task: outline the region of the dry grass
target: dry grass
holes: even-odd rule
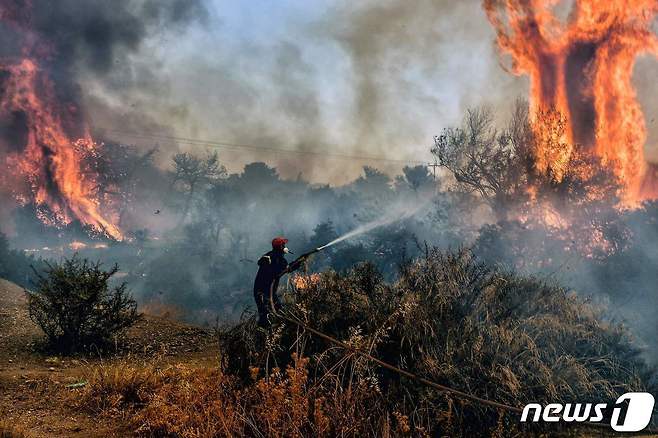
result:
[[[0,438],[26,438],[28,437],[22,429],[17,428],[9,422],[5,420],[0,419]]]
[[[405,267],[398,281],[389,285],[371,265],[361,265],[345,276],[330,272],[298,292],[294,303],[289,303],[286,310],[316,328],[388,362],[440,383],[485,398],[520,407],[529,402],[611,402],[624,391],[656,391],[654,375],[646,366],[623,327],[604,322],[599,311],[566,290],[537,280],[494,270],[475,262],[468,252],[450,253],[429,250],[425,257]],[[382,369],[364,359],[308,334],[293,324],[281,321],[266,333],[255,328],[253,318],[246,318],[243,322],[220,332],[223,355],[222,368],[204,369],[179,366],[160,368],[154,364],[101,366],[88,377],[89,384],[78,392],[80,404],[98,414],[123,417],[143,436],[205,437],[240,436],[483,436],[515,436],[539,431],[520,430],[518,416],[462,401]]]
[[[387,362],[439,383],[488,399],[520,407],[531,401],[548,403],[594,401],[609,402],[627,391],[656,391],[655,374],[645,364],[627,331],[621,326],[606,322],[600,310],[563,288],[535,278],[527,278],[494,269],[477,262],[467,250],[451,254],[429,249],[425,256],[404,267],[397,282],[390,284],[370,265],[361,265],[345,276],[331,272],[323,274],[318,281],[299,291],[286,309],[307,324],[370,353]],[[237,371],[249,360],[284,365],[291,345],[310,358],[315,379],[330,373],[345,387],[367,385],[384,395],[386,412],[400,412],[408,416],[411,428],[422,427],[433,432],[456,433],[504,430],[508,434],[518,426],[518,418],[449,398],[415,382],[383,370],[359,357],[349,357],[326,342],[307,335],[300,335],[298,327],[287,323],[271,333],[264,344],[255,343],[249,320],[224,333],[223,345],[232,354],[227,359],[228,370]]]
[[[386,436],[403,434],[410,431],[407,417],[397,412],[390,415],[380,411],[383,402],[380,397],[376,397],[366,388],[343,389],[334,385],[312,386],[309,377],[309,359],[292,355],[293,362],[283,371],[275,368],[265,377],[258,368],[251,368],[251,379],[246,383],[215,368],[194,368],[182,365],[159,368],[153,364],[134,365],[127,363],[99,366],[89,373],[87,386],[76,391],[72,398],[78,406],[99,415],[125,419],[141,436],[206,437],[266,436],[278,437],[327,436]]]
[[[139,311],[142,313],[174,321],[180,321],[184,319],[185,313],[182,309],[173,304],[164,302],[160,299],[152,299],[139,305]]]

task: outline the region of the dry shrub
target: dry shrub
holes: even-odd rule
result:
[[[318,281],[298,291],[286,311],[311,326],[392,364],[439,383],[488,399],[520,407],[529,402],[612,402],[625,391],[656,391],[655,375],[646,365],[624,327],[606,321],[601,311],[566,289],[535,278],[528,278],[491,268],[476,261],[468,250],[452,253],[429,249],[425,256],[402,268],[399,279],[394,284],[386,283],[372,265],[359,265],[345,276],[332,272],[324,273]],[[310,358],[313,379],[325,379],[328,373],[342,388],[366,387],[373,393],[379,393],[385,401],[381,413],[398,412],[399,423],[417,433],[422,430],[438,433],[510,433],[520,424],[516,415],[504,415],[492,409],[452,399],[416,382],[380,368],[357,355],[351,355],[323,340],[300,332],[298,326],[282,320],[275,330],[280,330],[274,345],[264,349],[254,339],[253,331],[247,330],[252,321],[247,320],[223,334],[222,345],[234,355],[262,363],[264,359],[283,367],[289,360],[289,347],[294,346]],[[228,360],[228,372],[239,372],[246,361],[233,363]]]
[[[139,311],[145,314],[154,316],[173,321],[180,321],[184,320],[184,311],[179,307],[173,304],[164,302],[160,299],[154,299],[149,300],[144,303],[139,305]]]
[[[0,438],[27,438],[26,433],[22,429],[18,428],[6,420],[0,419]]]
[[[424,257],[404,266],[396,283],[387,283],[371,265],[360,265],[344,276],[330,271],[297,294],[295,301],[288,304],[286,312],[314,327],[387,362],[444,385],[484,398],[520,407],[529,402],[613,402],[619,394],[631,391],[656,391],[654,375],[645,365],[624,328],[604,321],[601,312],[563,288],[534,279],[499,271],[476,262],[468,251],[449,253],[429,249]],[[542,430],[521,430],[518,415],[461,400],[381,368],[354,352],[345,350],[309,334],[291,322],[280,320],[267,332],[255,328],[253,317],[220,332],[224,360],[220,369],[121,365],[101,367],[89,377],[89,385],[82,390],[82,404],[98,412],[126,416],[141,435],[187,437],[210,436],[513,436]]]
[[[37,282],[33,291],[26,290],[30,318],[44,331],[51,347],[63,352],[70,353],[88,349],[92,346],[101,347],[109,345],[115,336],[138,321],[140,317],[136,310],[136,303],[130,294],[125,283],[110,287],[110,278],[120,270],[117,265],[105,271],[100,262],[91,262],[74,254],[71,258],[64,259],[61,263],[48,264],[44,272],[35,272]]]
[[[168,377],[166,371],[149,364],[136,364],[125,359],[125,361],[100,365],[91,369],[90,373],[86,378],[87,383],[79,399],[77,391],[75,399],[79,401],[81,406],[97,414],[107,414],[111,415],[122,414],[126,408],[131,408],[137,406],[143,406],[156,390],[163,385]]]

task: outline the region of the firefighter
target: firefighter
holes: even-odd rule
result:
[[[254,283],[254,296],[259,314],[258,325],[261,327],[267,327],[269,322],[267,317],[271,306],[270,299],[270,290],[271,292],[274,307],[276,311],[282,307],[277,294],[279,279],[283,274],[291,272],[298,268],[297,264],[289,265],[284,255],[291,253],[286,245],[289,240],[283,237],[277,237],[272,240],[272,250],[262,256],[258,261],[259,268]]]

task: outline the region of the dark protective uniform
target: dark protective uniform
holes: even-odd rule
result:
[[[277,293],[278,286],[280,277],[289,266],[287,260],[285,259],[283,250],[275,249],[262,256],[258,261],[259,268],[254,283],[254,296],[258,310],[259,318],[258,322],[259,326],[264,327],[268,325],[267,317],[270,306],[270,288],[272,288],[272,297],[275,309],[280,309],[281,305]]]

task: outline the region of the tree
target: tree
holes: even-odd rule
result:
[[[426,165],[421,165],[415,166],[405,166],[402,169],[402,175],[398,175],[395,179],[395,187],[397,191],[406,191],[410,190],[417,195],[424,192],[426,193],[435,187],[435,182]]]
[[[174,169],[173,186],[180,186],[186,197],[181,222],[186,218],[193,200],[197,192],[202,186],[215,182],[220,178],[226,175],[226,169],[219,161],[217,152],[208,154],[204,157],[200,157],[187,153],[179,153],[173,156]]]
[[[528,173],[527,150],[530,139],[527,123],[527,114],[519,109],[521,104],[517,104],[517,109],[507,131],[500,132],[493,126],[493,114],[485,108],[468,110],[462,127],[455,128],[446,128],[440,136],[435,137],[434,146],[431,151],[436,157],[439,164],[452,174],[460,189],[466,192],[477,192],[480,196],[492,209],[498,219],[504,220],[510,204],[522,202],[527,198],[527,179]]]
[[[310,239],[310,245],[314,248],[324,245],[332,241],[338,237],[338,233],[336,231],[332,221],[328,220],[330,221],[323,222],[314,227],[313,234]]]
[[[356,190],[360,192],[365,192],[366,195],[377,195],[390,190],[391,178],[377,169],[369,166],[364,166],[363,169],[364,175],[355,180],[353,184]]]
[[[268,165],[262,162],[253,162],[255,163],[250,163],[245,166],[242,174],[239,178],[242,186],[248,189],[260,189],[265,188],[270,189],[280,181],[279,176],[276,169],[268,166]]]
[[[600,158],[583,146],[566,142],[567,122],[563,115],[554,109],[539,110],[531,123],[525,101],[518,101],[512,117],[505,129],[497,130],[494,126],[492,113],[485,109],[468,109],[462,127],[444,129],[443,133],[435,138],[434,147],[430,150],[437,158],[439,164],[452,174],[460,190],[469,193],[476,193],[493,211],[498,221],[515,220],[522,216],[541,216],[548,210],[556,210],[564,219],[576,223],[582,217],[586,222],[595,216],[605,216],[610,208],[618,203],[619,182],[613,171],[614,166],[603,164]]]
[[[48,264],[43,274],[34,270],[37,277],[36,288],[34,292],[26,290],[30,318],[39,325],[46,335],[51,346],[61,351],[68,352],[78,351],[91,345],[102,346],[108,343],[112,337],[136,322],[140,317],[136,310],[136,303],[127,290],[125,282],[111,289],[107,281],[119,271],[116,265],[109,270],[103,270],[100,262],[92,263],[75,255],[61,263]]]
[[[405,166],[403,169],[403,177],[402,181],[408,185],[415,193],[434,186],[434,180],[428,169],[428,167],[424,165],[419,165],[415,166]]]

